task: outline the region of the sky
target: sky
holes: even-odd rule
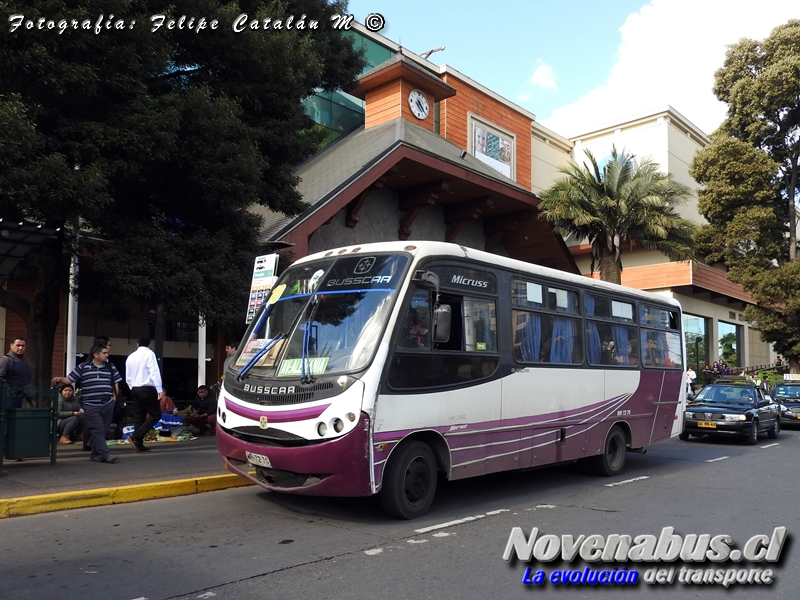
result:
[[[381,13],[386,24],[380,34],[418,54],[443,45],[446,49],[430,55],[429,61],[453,68],[536,115],[537,121],[565,138],[669,105],[706,133],[711,134],[725,118],[726,105],[718,101],[712,92],[714,72],[723,65],[727,47],[743,38],[763,40],[774,27],[800,17],[800,3],[796,0],[614,0],[602,3],[595,0],[435,0],[425,3],[412,3],[395,0],[350,0],[348,11],[362,24],[369,13]]]

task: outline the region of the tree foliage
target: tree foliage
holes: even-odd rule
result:
[[[573,163],[560,170],[565,175],[543,194],[539,208],[558,234],[587,240],[592,246],[592,273],[598,264],[602,280],[620,283],[622,270],[621,249],[626,245],[637,244],[646,249],[658,251],[675,260],[688,260],[693,258],[693,245],[694,225],[678,215],[675,207],[686,202],[690,193],[688,189],[658,170],[658,166],[650,160],[637,161],[633,155],[618,152],[615,147],[602,169],[590,151],[586,152],[588,164],[578,165]]]
[[[798,166],[800,159],[800,20],[792,20],[774,29],[762,42],[743,39],[729,48],[724,65],[715,74],[714,94],[728,105],[727,117],[710,144],[696,155],[689,172],[703,187],[699,196],[699,210],[709,222],[698,237],[698,251],[710,262],[724,262],[728,268],[728,279],[740,283],[757,304],[746,309],[745,318],[760,330],[763,340],[774,344],[775,349],[788,359],[793,372],[799,372],[800,342],[800,272],[797,265],[797,236]]]
[[[261,222],[247,207],[257,203],[286,214],[296,214],[305,207],[296,189],[295,168],[319,148],[324,136],[305,113],[301,100],[316,91],[352,87],[364,63],[347,36],[332,27],[330,17],[346,10],[346,1],[304,0],[177,0],[36,0],[27,2],[0,2],[0,21],[7,24],[11,15],[24,15],[23,24],[12,33],[5,24],[0,39],[0,216],[37,221],[64,232],[79,221],[84,254],[92,257],[98,281],[119,295],[165,305],[167,311],[205,316],[208,321],[221,323],[242,306],[236,291],[245,288]],[[47,380],[58,309],[58,293],[64,290],[65,268],[59,239],[52,248],[31,256],[31,261],[54,261],[36,293],[41,310],[34,315],[23,299],[0,290],[0,305],[22,312],[30,334],[36,329],[33,361],[39,381]],[[242,13],[262,27],[235,32],[231,26]],[[286,23],[292,15],[295,27],[263,29],[264,19]],[[205,17],[208,27],[201,31],[187,28],[188,18]],[[165,15],[164,25],[153,32],[152,16]],[[166,22],[187,15],[183,29]],[[78,23],[78,28],[57,29],[60,21]],[[91,296],[84,280],[81,295]],[[305,28],[296,28],[302,15]]]

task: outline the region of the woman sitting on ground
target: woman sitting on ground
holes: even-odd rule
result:
[[[83,412],[80,405],[80,401],[74,396],[74,389],[72,385],[66,385],[61,388],[59,399],[59,419],[57,432],[61,435],[59,442],[61,444],[70,444],[74,441],[73,437],[78,441],[83,441],[84,423]]]

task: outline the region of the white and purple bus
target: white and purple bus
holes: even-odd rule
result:
[[[301,258],[285,271],[253,321],[225,378],[218,407],[217,440],[222,459],[233,471],[272,491],[306,495],[363,496],[379,493],[384,509],[393,516],[410,519],[424,514],[432,503],[439,475],[453,479],[580,460],[599,475],[614,476],[623,471],[627,451],[642,452],[649,445],[678,434],[684,389],[684,357],[681,308],[675,300],[451,244],[438,242],[388,242],[342,248]]]

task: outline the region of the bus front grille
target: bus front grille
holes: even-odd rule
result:
[[[276,469],[261,467],[256,467],[256,473],[258,480],[272,487],[283,488],[293,488],[310,486],[320,482],[322,477],[313,475],[297,473]]]
[[[301,391],[290,394],[261,394],[237,389],[233,389],[233,393],[240,399],[247,402],[264,406],[280,406],[314,401],[316,392],[332,390],[334,386],[334,382],[323,382],[310,386],[301,388]]]
[[[248,436],[273,440],[290,441],[288,440],[299,441],[306,441],[304,438],[287,432],[282,430],[270,427],[266,429],[262,429],[257,426],[244,426],[242,427],[237,427],[230,430],[232,433]]]

